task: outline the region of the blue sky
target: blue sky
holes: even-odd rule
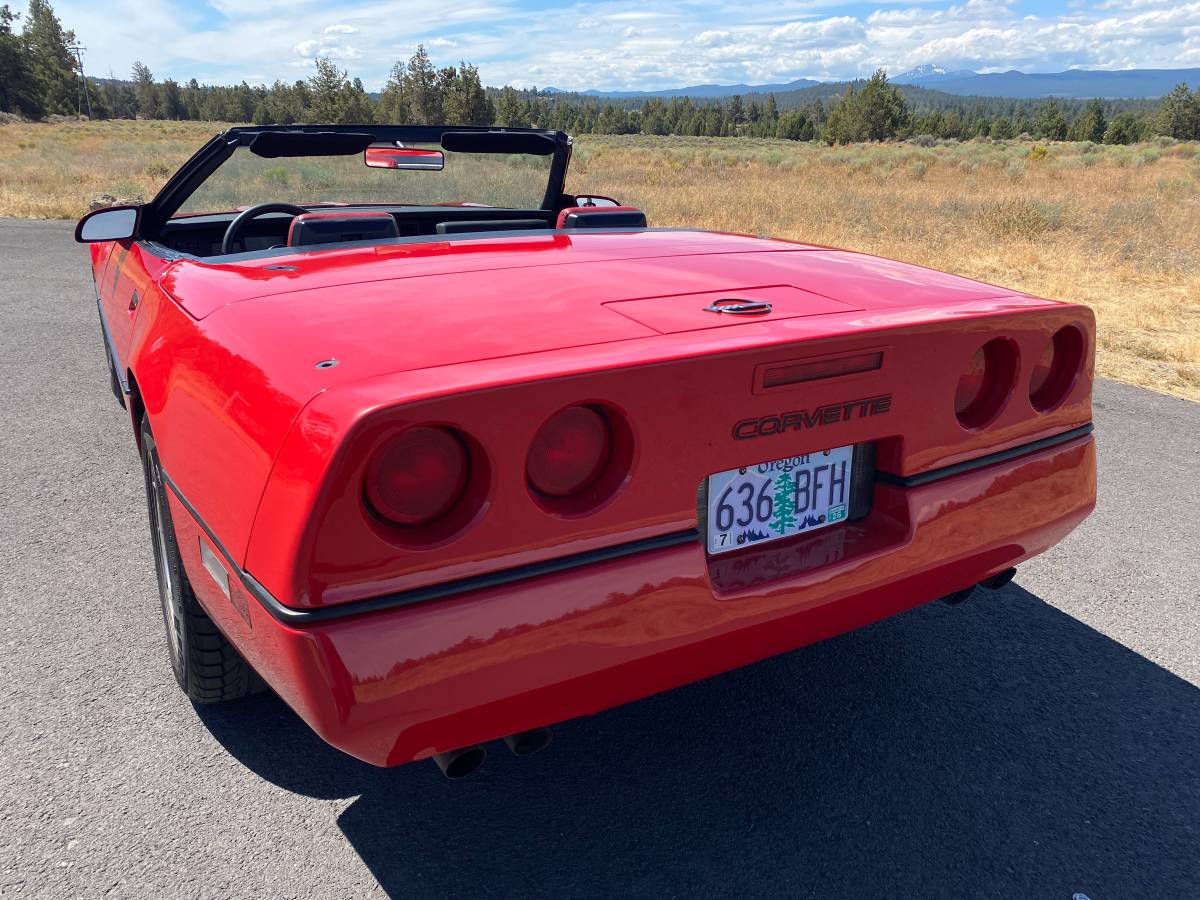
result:
[[[381,86],[394,60],[407,58],[421,42],[440,66],[464,59],[479,65],[484,83],[580,89],[652,89],[700,83],[766,83],[806,77],[829,81],[868,74],[880,65],[895,73],[922,63],[981,70],[1058,71],[1067,68],[1200,67],[1200,3],[1163,0],[959,0],[902,0],[846,4],[833,0],[749,0],[736,4],[706,0],[613,0],[559,4],[536,0],[111,0],[57,0],[55,10],[88,48],[84,61],[91,75],[127,75],[135,58],[145,62],[157,76],[215,82],[292,80],[309,75],[317,55],[330,57],[373,90]]]

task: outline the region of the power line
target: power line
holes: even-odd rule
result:
[[[77,43],[76,44],[68,45],[67,49],[75,54],[77,62],[80,79],[80,89],[82,94],[82,98],[86,101],[89,119],[93,118],[90,96],[86,77],[84,73],[82,58],[82,51],[88,49],[84,46]],[[77,91],[77,112],[82,115],[82,104],[80,101],[80,93]]]

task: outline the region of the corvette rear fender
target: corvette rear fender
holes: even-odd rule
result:
[[[212,324],[196,321],[164,294],[156,282],[145,287],[133,325],[127,356],[126,375],[130,391],[129,413],[136,441],[143,414],[154,432],[162,465],[173,485],[183,492],[235,560],[243,560],[253,520],[274,459],[298,412],[312,396],[311,386],[280,371],[269,376],[253,363],[237,337]]]

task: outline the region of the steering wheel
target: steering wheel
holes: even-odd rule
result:
[[[228,254],[233,252],[233,245],[240,236],[240,232],[247,223],[260,216],[270,213],[289,213],[293,216],[306,214],[308,210],[292,204],[284,203],[263,203],[248,208],[241,212],[229,223],[221,243],[221,254]]]

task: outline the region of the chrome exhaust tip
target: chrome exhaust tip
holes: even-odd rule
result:
[[[997,590],[1002,588],[1013,580],[1017,572],[1016,568],[1012,567],[980,582],[980,586],[992,590]]]
[[[961,604],[970,597],[976,587],[973,585],[969,587],[949,594],[940,598],[943,603],[953,606]]]
[[[520,757],[532,755],[540,751],[550,744],[552,740],[552,733],[549,728],[542,727],[503,737],[504,743],[514,755]]]
[[[436,754],[432,758],[445,777],[452,780],[464,778],[475,772],[482,764],[486,758],[487,752],[482,746],[477,745]]]

